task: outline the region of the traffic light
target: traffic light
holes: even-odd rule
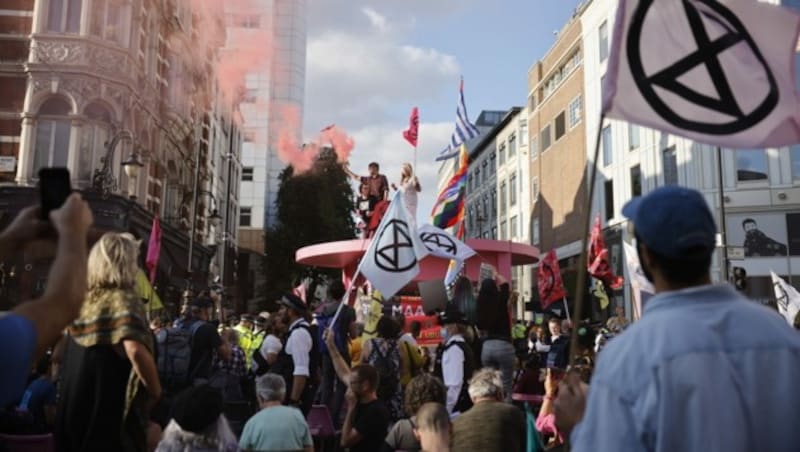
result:
[[[742,267],[733,267],[733,284],[736,289],[740,291],[745,291],[747,287],[747,275],[746,270]]]

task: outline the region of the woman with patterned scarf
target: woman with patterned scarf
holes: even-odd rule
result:
[[[143,451],[146,447],[145,434],[148,423],[148,409],[161,397],[161,388],[153,355],[153,336],[149,329],[142,300],[135,293],[135,283],[140,242],[128,233],[106,233],[92,248],[88,261],[88,292],[78,319],[69,327],[62,366],[56,427],[56,438],[59,451]]]

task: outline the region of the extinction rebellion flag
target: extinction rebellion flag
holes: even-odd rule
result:
[[[619,0],[608,67],[603,88],[603,110],[608,117],[626,120],[710,144],[735,148],[783,146],[800,142],[800,101],[795,87],[794,64],[800,17],[788,9],[752,0]]]
[[[537,279],[537,283],[540,301],[542,308],[546,309],[553,303],[566,297],[566,292],[563,283],[555,250],[550,250],[539,264]]]

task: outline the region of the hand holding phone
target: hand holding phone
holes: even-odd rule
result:
[[[39,172],[40,206],[41,219],[45,221],[50,221],[50,212],[59,209],[66,201],[72,191],[70,180],[70,174],[67,168],[42,168]]]

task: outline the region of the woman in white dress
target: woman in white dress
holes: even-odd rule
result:
[[[413,228],[416,228],[416,215],[418,200],[418,194],[421,190],[420,184],[417,178],[413,173],[413,169],[411,163],[402,163],[401,178],[399,189],[402,190],[402,199],[404,204],[410,215]],[[397,190],[398,188],[395,184],[392,184],[392,188]]]

